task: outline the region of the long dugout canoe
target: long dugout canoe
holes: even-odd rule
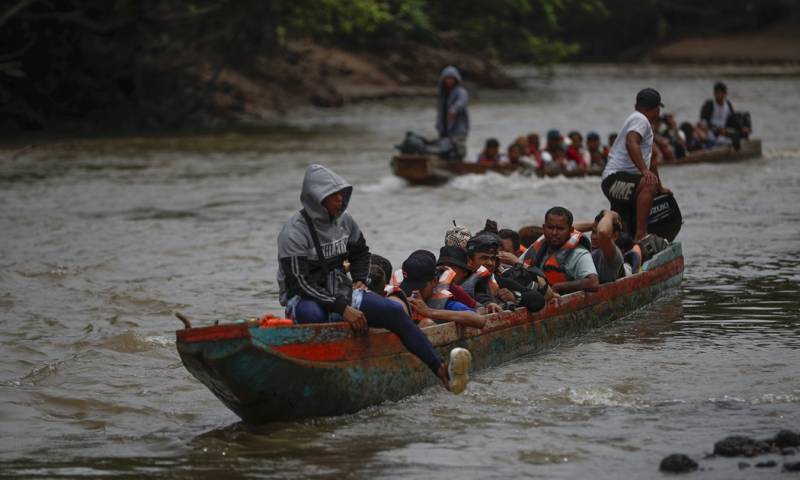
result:
[[[391,167],[394,174],[413,184],[428,184],[432,185],[444,183],[456,176],[471,174],[482,174],[490,171],[503,174],[508,174],[518,171],[519,167],[509,165],[487,166],[467,162],[455,161],[447,161],[435,156],[425,155],[399,155],[394,157],[391,162]],[[752,139],[741,142],[740,150],[736,150],[730,146],[718,147],[711,149],[692,152],[680,159],[659,164],[659,167],[700,163],[716,163],[738,161],[761,157],[762,152],[762,143],[760,139]],[[537,171],[532,173],[540,177],[551,177],[562,176],[570,178],[601,175],[602,169],[597,168],[583,171],[562,172],[558,171],[546,172]]]
[[[366,335],[355,335],[345,323],[285,326],[262,328],[247,322],[177,330],[177,349],[186,368],[230,409],[246,422],[252,424],[345,414],[389,400],[395,401],[417,393],[440,382],[421,361],[406,351],[396,335],[385,330],[373,329]],[[561,342],[612,322],[651,302],[661,294],[680,286],[684,266],[681,243],[674,243],[645,263],[640,273],[603,286],[594,293],[578,292],[550,301],[542,311],[530,314],[524,308],[492,315],[483,329],[456,326],[453,322],[424,329],[427,335],[445,359],[453,347],[465,347],[472,352],[474,370],[486,369],[527,354],[550,348]]]

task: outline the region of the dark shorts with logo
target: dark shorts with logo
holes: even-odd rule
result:
[[[642,178],[642,174],[636,174],[628,172],[618,172],[610,175],[603,180],[601,184],[601,188],[605,196],[609,199],[611,209],[619,213],[625,225],[625,229],[628,233],[633,234],[636,228],[635,207],[636,189]]]
[[[616,202],[633,203],[635,196],[635,192],[638,185],[642,178],[642,174],[637,174],[626,172],[617,172],[610,175],[603,180],[601,186],[604,195],[610,200],[612,204]]]

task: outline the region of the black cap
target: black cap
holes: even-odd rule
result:
[[[371,253],[371,260],[370,258],[371,265],[376,265],[382,270],[384,274],[386,279],[390,279],[393,272],[392,264],[388,259],[375,253]]]
[[[469,255],[477,252],[496,253],[501,243],[501,241],[497,235],[489,232],[484,232],[477,234],[467,242],[466,250]]]
[[[636,105],[650,109],[658,106],[663,107],[665,106],[661,103],[661,96],[659,92],[654,89],[650,88],[645,88],[638,92],[636,99]]]
[[[587,140],[600,140],[600,137],[598,133],[594,131],[592,131],[587,134]]]
[[[721,81],[717,81],[714,85],[714,91],[718,91],[727,92],[727,88],[726,84]]]
[[[437,264],[438,265],[450,265],[462,268],[466,270],[470,270],[468,263],[468,256],[465,250],[457,247],[448,246],[444,246],[440,248],[439,258]]]
[[[419,290],[425,287],[436,275],[436,262],[435,255],[429,251],[421,250],[417,250],[410,255],[402,264],[402,271],[404,279],[401,283],[400,288],[409,296],[414,290]]]

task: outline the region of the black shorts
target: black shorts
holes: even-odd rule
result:
[[[636,211],[636,189],[642,178],[642,174],[636,174],[628,172],[617,172],[610,175],[603,180],[601,184],[601,188],[605,196],[609,199],[611,210],[616,211],[622,219],[626,232],[633,235],[636,229],[636,219],[635,215]]]
[[[601,184],[601,188],[605,196],[609,199],[612,204],[617,203],[634,203],[636,189],[642,178],[642,174],[636,174],[628,172],[617,172],[610,175],[603,180]]]

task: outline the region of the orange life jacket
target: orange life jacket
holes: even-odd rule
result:
[[[539,237],[523,256],[523,264],[527,267],[533,266],[541,268],[547,279],[550,284],[560,283],[574,280],[564,267],[567,258],[575,248],[581,246],[591,252],[591,243],[579,230],[573,230],[570,234],[569,239],[556,251],[545,257],[549,249],[545,242],[545,236]]]
[[[453,295],[449,290],[450,286],[457,275],[451,268],[447,267],[440,276],[437,284],[434,288],[432,296],[426,303],[432,308],[439,309],[445,309],[447,301],[453,297]]]
[[[402,269],[397,269],[391,276],[389,284],[387,284],[384,290],[384,296],[388,297],[393,295],[398,297],[405,303],[410,314],[411,319],[416,323],[428,318],[420,315],[413,309],[408,301],[407,297],[400,287],[400,285],[404,279]],[[452,296],[449,291],[447,293]]]

